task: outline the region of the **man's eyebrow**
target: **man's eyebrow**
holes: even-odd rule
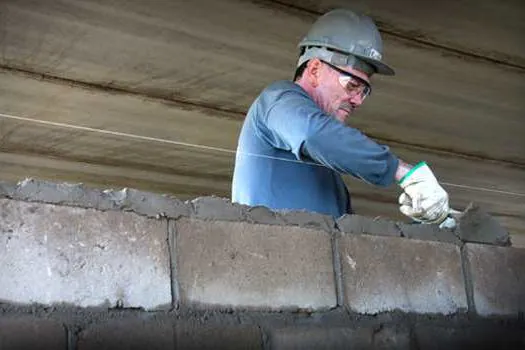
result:
[[[371,83],[363,78],[360,77],[355,74],[344,70],[345,69],[340,68],[333,64],[322,60],[322,62],[323,62],[332,68],[341,73],[347,76],[351,77],[364,84],[371,88]]]

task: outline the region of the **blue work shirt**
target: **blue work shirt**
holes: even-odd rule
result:
[[[393,183],[396,170],[398,166],[398,158],[392,154],[387,146],[379,145],[358,130],[348,126],[322,111],[303,88],[291,81],[278,81],[267,87],[256,99],[248,111],[239,137],[232,186],[232,202],[254,206],[263,206],[273,209],[306,210],[331,215],[336,218],[346,213],[352,213],[350,196],[341,174],[350,174],[375,185],[386,187]]]

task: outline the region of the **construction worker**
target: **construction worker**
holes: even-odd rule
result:
[[[426,223],[440,223],[448,216],[449,208],[447,192],[440,186],[429,166],[424,162],[412,166],[402,161],[385,146],[377,143],[346,123],[348,119],[372,92],[371,79],[373,74],[394,75],[394,71],[382,61],[382,40],[375,24],[369,17],[344,9],[338,9],[329,12],[319,18],[299,44],[300,51],[294,81],[277,81],[266,87],[249,108],[239,138],[232,187],[232,202],[254,206],[263,206],[276,210],[304,210],[326,214],[338,217],[346,213],[352,213],[350,194],[342,178],[342,174],[350,174],[373,185],[384,187],[397,183],[403,191],[399,198],[401,212],[416,221]]]

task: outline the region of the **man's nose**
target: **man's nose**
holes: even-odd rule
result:
[[[350,102],[354,105],[359,106],[364,102],[364,98],[363,98],[362,94],[356,94],[355,96],[351,97]]]

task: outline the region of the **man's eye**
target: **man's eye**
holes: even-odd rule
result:
[[[348,83],[348,87],[352,89],[356,89],[361,87],[361,83],[360,85],[359,83],[355,81],[351,81]]]

